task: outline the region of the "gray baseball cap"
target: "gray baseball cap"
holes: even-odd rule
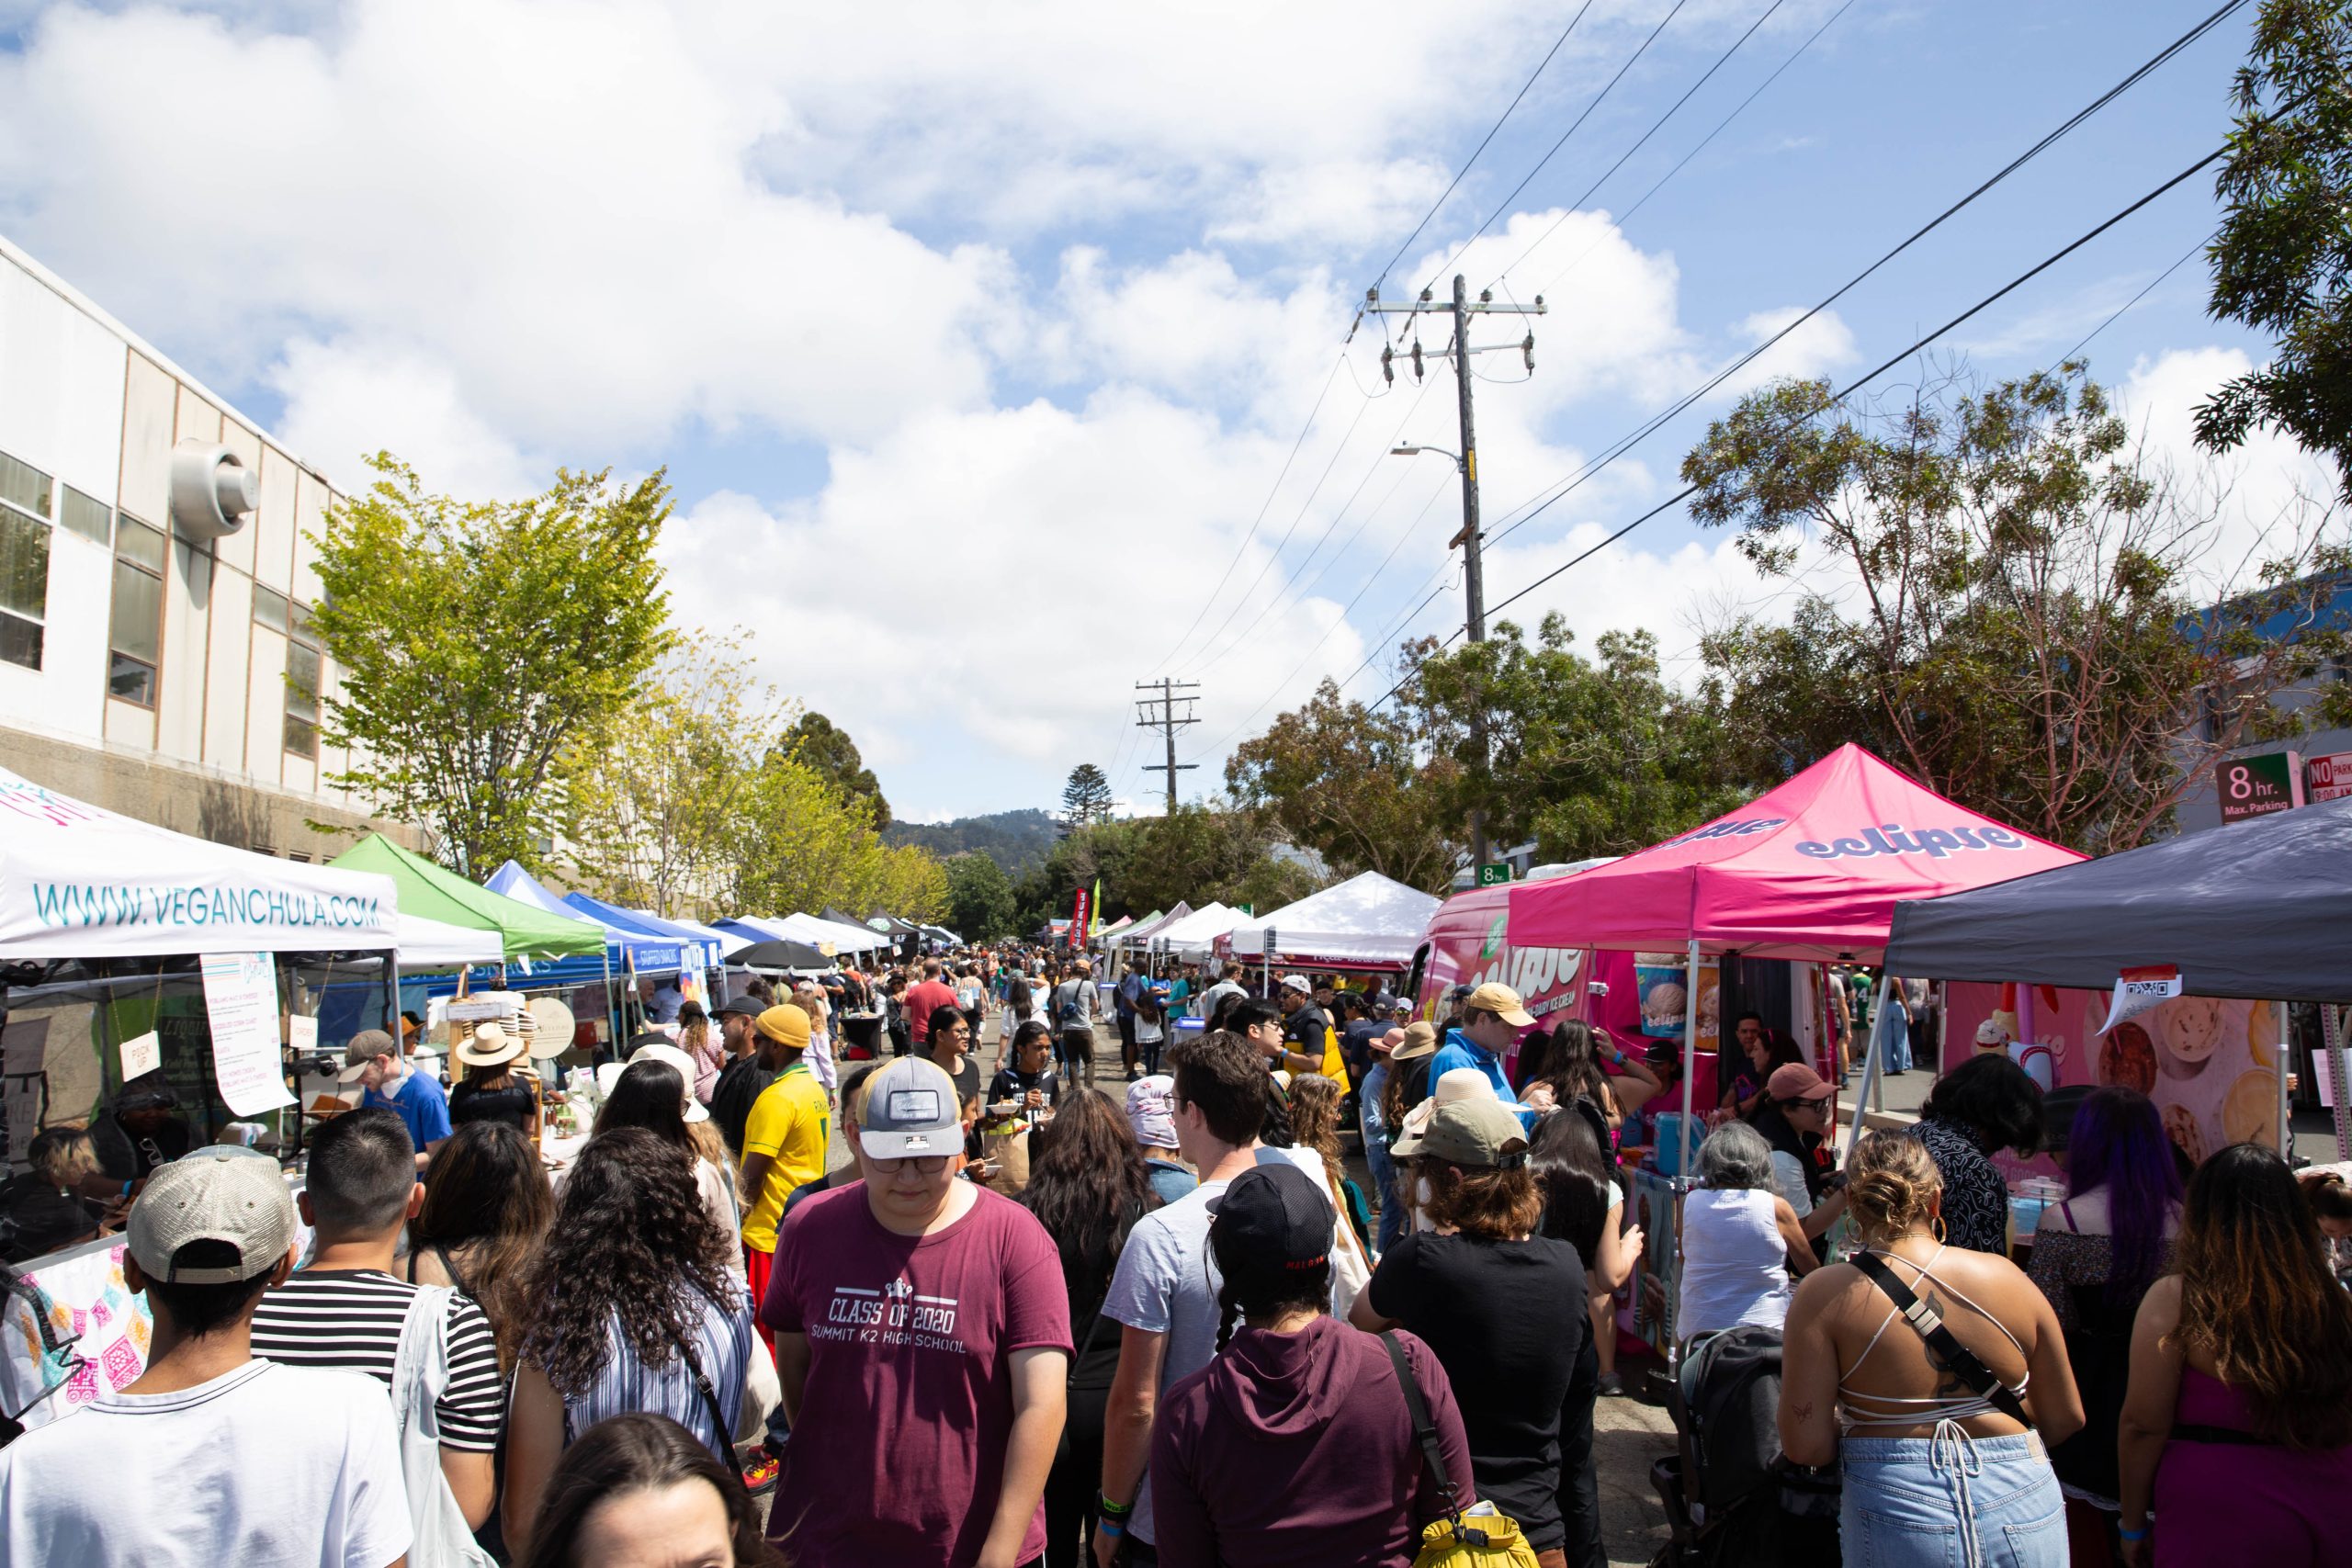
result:
[[[156,1168],[131,1209],[127,1226],[127,1247],[147,1275],[164,1281],[206,1284],[247,1280],[274,1268],[288,1253],[297,1235],[294,1205],[276,1158],[240,1146],[209,1145]],[[235,1247],[240,1260],[235,1266],[175,1269],[173,1260],[182,1247],[196,1241],[218,1241]]]
[[[861,1147],[869,1157],[890,1158],[961,1154],[965,1145],[956,1086],[947,1073],[927,1058],[912,1055],[895,1059],[866,1080],[857,1112]]]

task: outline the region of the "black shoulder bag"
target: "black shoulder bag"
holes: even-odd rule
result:
[[[1456,1542],[1475,1549],[1490,1545],[1487,1532],[1467,1522],[1461,1510],[1458,1491],[1447,1473],[1436,1429],[1408,1361],[1391,1331],[1383,1331],[1379,1336],[1390,1359],[1408,1406],[1409,1416],[1426,1469],[1439,1489]]]
[[[1950,1372],[2002,1413],[2030,1429],[2034,1424],[2019,1399],[2001,1381],[1996,1373],[1953,1335],[1935,1308],[1922,1300],[1877,1256],[1869,1252],[1858,1252],[1849,1258],[1891,1302],[1925,1343],[1932,1364],[1939,1371]]]

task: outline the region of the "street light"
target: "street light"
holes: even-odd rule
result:
[[[1463,460],[1460,455],[1448,449],[1429,446],[1416,446],[1401,445],[1392,448],[1391,456],[1411,456],[1425,453],[1432,453],[1446,457],[1454,462],[1458,472],[1463,467]]]

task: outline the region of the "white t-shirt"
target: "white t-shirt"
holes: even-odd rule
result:
[[[80,1412],[34,1429],[0,1452],[0,1562],[15,1564],[124,1563],[251,1568],[383,1568],[410,1551],[412,1531],[391,1409],[381,1384],[361,1372],[253,1361],[198,1386],[169,1394],[105,1394]]]

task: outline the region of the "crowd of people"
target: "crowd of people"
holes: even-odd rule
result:
[[[1412,1562],[1475,1544],[1483,1561],[1590,1568],[1606,1562],[1594,1444],[1597,1402],[1619,1393],[1617,1306],[1647,1250],[1618,1161],[1679,1069],[1577,1020],[1541,1024],[1505,985],[1454,987],[1423,1019],[1374,982],[1140,970],[1021,950],[774,985],[663,1009],[597,1077],[589,1135],[556,1163],[542,1156],[550,1093],[494,1024],[457,1045],[448,1092],[386,1032],[364,1032],[345,1054],[360,1100],[314,1134],[297,1195],[268,1156],[220,1145],[159,1160],[124,1192],[88,1192],[88,1135],[46,1133],[33,1153],[51,1228],[86,1234],[128,1199],[124,1278],[153,1316],[144,1371],[133,1382],[0,1449],[0,1562],[187,1562],[986,1567]],[[1914,1127],[1871,1133],[1835,1160],[1835,1088],[1752,1013],[1735,1019],[1721,1095],[1679,1220],[1675,1403],[1694,1406],[1743,1348],[1770,1344],[1780,1377],[1762,1423],[1789,1473],[1831,1478],[1848,1561],[1903,1564],[2341,1562],[2352,1555],[2333,1512],[2352,1475],[2352,1303],[2336,1272],[2352,1208],[2340,1171],[2298,1179],[2274,1151],[2240,1144],[2184,1174],[2149,1100],[2122,1087],[2045,1094],[2003,1054],[1976,1055],[1937,1080]],[[2014,1261],[1997,1151],[2052,1154],[2066,1181]]]

